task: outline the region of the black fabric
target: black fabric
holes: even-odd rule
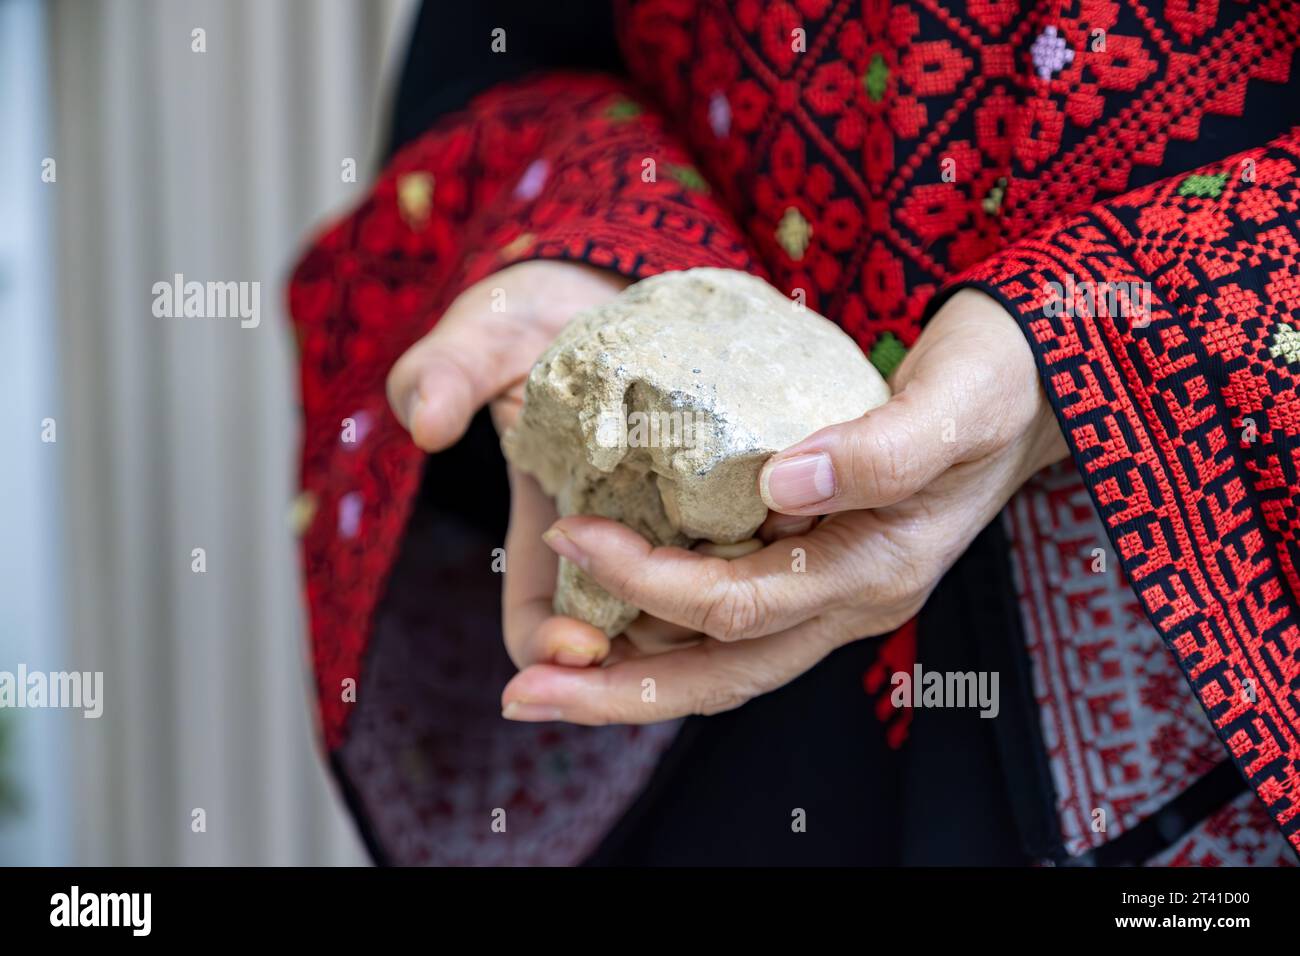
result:
[[[434,466],[425,467],[416,507],[450,510],[449,503],[455,503],[454,509],[465,522],[491,539],[504,541],[508,524],[509,484],[499,438],[487,408],[476,414],[462,439],[433,458]]]
[[[386,847],[376,834],[370,817],[354,782],[343,763],[338,751],[328,754],[328,764],[340,789],[340,795],[357,828],[358,835],[375,866],[388,867],[393,865]]]
[[[688,719],[638,800],[587,862],[594,865],[896,865],[899,861],[899,773],[902,756],[887,746],[883,726],[874,713],[875,698],[864,691],[864,675],[877,656],[875,642],[866,640],[842,648],[785,687],[726,714]],[[452,501],[462,516],[497,540],[504,540],[508,495],[504,464],[489,414],[481,412],[460,443],[436,457],[437,467],[426,468],[418,507],[446,509]],[[795,809],[806,812],[806,832],[792,830]]]
[[[903,865],[1020,865],[1045,862],[1068,866],[1134,866],[1146,864],[1244,791],[1246,784],[1229,759],[1166,805],[1109,843],[1075,858],[1066,853],[1056,812],[1056,794],[1047,761],[1010,566],[1009,545],[999,518],[981,534],[936,589],[918,621],[918,661],[925,670],[999,672],[1000,709],[997,718],[981,718],[975,709],[920,709],[915,712],[902,777]]]
[[[1171,802],[1113,840],[1091,851],[1065,861],[1063,865],[1081,867],[1104,866],[1136,866],[1144,864],[1172,846],[1200,822],[1223,807],[1247,790],[1247,783],[1231,759],[1226,759]]]
[[[871,697],[863,689],[863,676],[876,657],[875,643],[868,639],[840,648],[819,665],[781,689],[725,714],[688,719],[639,801],[587,862],[596,865],[835,865],[891,866],[899,864],[899,753],[889,749]],[[794,832],[795,810],[805,811],[806,831]]]
[[[899,773],[902,756],[887,746],[883,726],[873,712],[876,700],[863,689],[864,675],[877,656],[875,642],[866,640],[842,648],[785,687],[726,714],[688,719],[638,800],[587,862],[594,865],[896,865],[899,861]],[[462,442],[437,456],[437,466],[426,469],[417,507],[445,509],[453,501],[464,518],[498,540],[504,539],[508,490],[497,437],[487,412],[478,414]],[[806,832],[792,830],[795,809],[806,811]],[[383,859],[382,848],[372,848],[377,859]]]
[[[442,115],[462,108],[476,95],[501,82],[517,79],[531,72],[547,69],[588,69],[620,74],[624,72],[615,37],[611,0],[565,0],[542,3],[531,0],[472,0],[455,4],[427,2],[422,5],[415,24],[400,81],[388,138],[388,157],[427,130]],[[493,30],[505,29],[505,52],[492,52]]]
[[[1050,781],[1041,758],[1042,750],[1023,663],[1023,641],[1007,564],[1008,544],[997,519],[981,533],[936,588],[918,619],[917,659],[923,671],[999,673],[999,711],[996,717],[982,717],[978,708],[918,708],[914,712],[903,774],[902,864],[906,865],[1026,865],[1042,858],[1043,851],[1060,847]]]
[[[975,632],[981,666],[1001,674],[1001,705],[998,719],[992,720],[1002,774],[1023,850],[1032,861],[1058,861],[1065,857],[1059,817],[1056,810],[1057,796],[1048,761],[1015,584],[1012,573],[1010,545],[1000,516],[980,535],[957,570],[944,583],[963,595],[955,600],[979,623]]]

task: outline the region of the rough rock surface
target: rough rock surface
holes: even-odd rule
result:
[[[732,270],[696,269],[656,276],[634,284],[610,302],[576,316],[529,373],[521,417],[502,441],[506,455],[517,467],[536,476],[562,515],[593,514],[620,520],[656,544],[689,546],[698,540],[730,545],[751,538],[768,513],[758,491],[758,475],[767,457],[823,427],[857,417],[888,399],[888,386],[852,340],[828,320],[800,306],[758,278]],[[578,568],[561,560],[554,609],[617,635],[637,615],[637,609],[609,595]]]

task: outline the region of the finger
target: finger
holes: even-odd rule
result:
[[[705,639],[704,635],[689,628],[683,627],[647,614],[641,614],[625,629],[624,636],[641,654],[658,654],[686,647]]]
[[[619,635],[610,640],[610,650],[599,666],[606,667],[628,660],[637,659],[646,655],[634,646],[625,635]]]
[[[775,689],[812,667],[844,639],[819,620],[759,642],[729,644],[707,641],[693,647],[655,656],[627,659],[605,667],[579,670],[542,665],[527,668],[507,683],[502,695],[503,717],[524,721],[560,720],[587,725],[654,723],[694,714],[712,714],[733,709],[759,695]]]
[[[457,299],[430,332],[409,349],[394,365],[387,378],[387,393],[393,413],[409,432],[417,445],[428,452],[439,451],[459,441],[477,410],[525,377],[532,362],[545,346],[540,332],[510,314],[493,312],[485,295],[476,286]]]
[[[762,548],[763,542],[756,538],[750,538],[740,542],[727,544],[721,544],[705,541],[700,542],[693,546],[692,550],[699,554],[733,560],[755,552]]]
[[[965,451],[952,384],[919,374],[885,404],[856,420],[831,426],[770,458],[760,474],[760,492],[769,509],[789,515],[810,516],[891,505],[913,495],[953,465]]]
[[[499,359],[484,351],[485,345],[466,330],[458,331],[445,319],[430,334],[410,348],[394,365],[387,379],[387,395],[393,414],[408,431],[417,445],[427,452],[436,452],[452,445],[463,435],[475,412],[505,384],[498,382],[494,370],[499,367]]]
[[[516,665],[521,668],[538,663],[550,663],[570,667],[586,667],[601,664],[609,654],[610,639],[599,629],[583,621],[565,616],[553,615],[543,619],[526,637]]]
[[[504,435],[508,429],[514,426],[522,411],[523,399],[522,395],[523,385],[521,383],[491,401],[489,407],[493,423],[498,435]]]
[[[522,383],[533,364],[572,314],[613,297],[630,281],[621,275],[584,264],[534,261],[515,265],[470,287],[458,296],[431,331],[401,357],[390,372],[386,389],[393,412],[421,449],[435,453],[460,439],[477,410],[512,386]]]
[[[556,517],[554,506],[535,479],[511,467],[508,471],[511,489],[510,517],[505,546],[505,577],[502,593],[502,622],[507,652],[517,667],[548,661],[571,666],[586,666],[599,661],[608,653],[609,643],[603,632],[589,624],[569,618],[555,616],[552,605],[558,563],[554,553],[541,541],[541,535]]]
[[[806,534],[815,526],[817,520],[815,516],[786,515],[775,512],[770,512],[756,534],[759,539],[766,543],[771,543],[784,538]]]
[[[820,527],[807,536],[788,538],[738,559],[729,560],[673,547],[652,547],[642,536],[616,521],[588,516],[572,516],[558,520],[542,538],[552,549],[581,568],[608,592],[651,615],[722,641],[745,640],[784,630],[835,606],[871,598],[868,585],[882,557],[855,545],[870,531],[864,527],[861,534],[842,534]]]

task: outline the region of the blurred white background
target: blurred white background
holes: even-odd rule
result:
[[[366,859],[315,750],[296,550],[286,514],[296,490],[296,376],[283,305],[287,272],[312,227],[360,198],[372,173],[414,0],[0,0],[0,367],[0,669],[104,671],[105,711],[98,721],[73,711],[0,709],[0,780],[19,794],[19,809],[0,812],[0,862],[44,864],[352,864]],[[152,285],[176,273],[195,280],[261,282],[261,325],[245,329],[237,319],[154,318]],[[207,573],[192,573],[191,552],[205,548]],[[57,442],[40,441],[44,418],[57,421]],[[193,809],[206,810],[207,833],[191,832]],[[342,182],[341,162],[357,160],[357,183]],[[56,182],[41,182],[45,158],[56,160]],[[206,52],[192,51],[193,30],[205,30]]]

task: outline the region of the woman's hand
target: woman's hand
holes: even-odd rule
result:
[[[499,433],[512,424],[522,404],[524,384],[533,365],[569,320],[578,312],[613,299],[630,281],[619,274],[578,263],[536,260],[519,263],[487,277],[457,296],[432,331],[410,347],[394,365],[387,378],[387,393],[391,408],[419,447],[432,454],[458,442],[478,410],[488,403]]]
[[[578,669],[534,663],[509,682],[501,698],[506,716],[526,720],[560,719],[585,724],[642,723],[727,710],[788,682],[848,641],[889,632],[914,616],[943,575],[1028,476],[1068,453],[1039,382],[1031,351],[1015,321],[992,299],[975,290],[957,292],[933,318],[894,377],[892,400],[857,420],[825,429],[771,458],[761,474],[760,490],[773,514],[765,527],[766,548],[733,561],[672,547],[655,547],[616,521],[574,516],[557,521],[545,537],[553,550],[581,567],[605,588],[695,641],[650,657],[619,639],[606,667]],[[586,626],[553,617],[553,640],[561,644]],[[798,521],[829,514],[810,530],[801,531]]]
[[[524,384],[531,367],[574,314],[613,298],[629,283],[623,276],[582,264],[551,261],[530,261],[511,266],[484,279],[458,296],[431,332],[416,343],[393,365],[386,384],[391,409],[419,447],[433,454],[458,442],[479,409],[488,404],[499,433],[512,425],[522,405]],[[609,639],[598,629],[572,619],[554,617],[551,606],[557,571],[556,556],[542,542],[542,535],[557,516],[554,505],[534,480],[510,467],[511,510],[506,542],[502,624],[508,653],[519,668],[542,661],[581,667],[604,659],[609,650]]]

